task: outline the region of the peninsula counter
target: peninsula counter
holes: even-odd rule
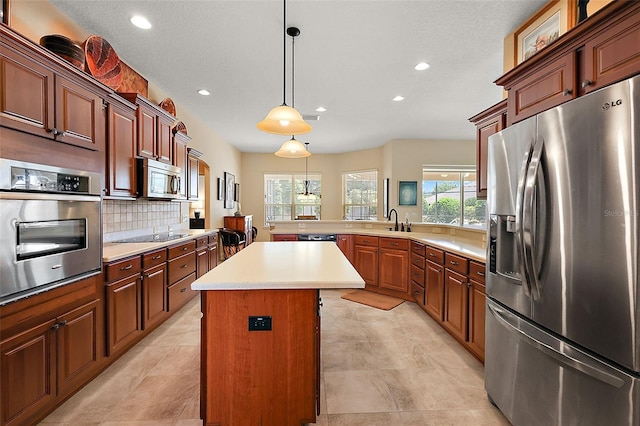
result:
[[[203,316],[201,322],[201,414],[205,425],[233,426],[248,425],[298,426],[304,423],[314,423],[319,412],[320,372],[320,289],[334,288],[364,288],[364,281],[335,244],[330,242],[256,242],[236,254],[194,282],[190,288],[201,291]]]

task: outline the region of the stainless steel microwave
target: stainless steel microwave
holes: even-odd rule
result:
[[[175,166],[146,158],[137,158],[138,184],[138,193],[144,198],[169,199],[176,199],[180,197],[180,190],[183,183],[181,180],[181,169]]]

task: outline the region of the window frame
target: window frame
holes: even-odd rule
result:
[[[343,220],[378,220],[378,210],[379,190],[380,186],[378,169],[364,169],[366,170],[344,171],[342,173],[342,213]],[[347,199],[349,191],[347,187],[348,182],[375,182],[375,193],[372,197],[369,193],[368,199],[376,198],[374,202],[362,203],[348,203]],[[357,217],[346,215],[349,207],[361,208],[362,210],[369,209],[369,211],[373,210],[374,214],[369,213],[366,217],[362,215]],[[348,180],[348,175],[356,175],[359,174],[375,174],[375,177],[371,179]]]
[[[321,220],[322,202],[322,173],[280,172],[265,172],[263,175],[263,185],[264,197],[263,201],[264,215],[264,224],[266,228],[272,223],[291,221],[296,220],[297,215],[296,210],[300,207],[311,207],[314,214],[316,213],[316,220]],[[290,189],[290,203],[267,203],[269,197],[268,190],[268,181],[284,180],[289,179]],[[300,202],[295,195],[304,190],[305,182],[308,179],[318,191],[311,189],[312,193],[317,193],[317,198],[316,202]],[[268,219],[274,215],[269,215],[268,211],[270,207],[282,207],[282,211],[289,211],[289,219]],[[284,215],[279,215],[278,218]]]

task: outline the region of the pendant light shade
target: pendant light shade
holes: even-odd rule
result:
[[[284,135],[295,135],[307,133],[311,131],[312,127],[304,121],[300,113],[295,109],[294,74],[295,59],[294,54],[294,38],[300,34],[299,28],[294,27],[286,28],[286,0],[283,0],[283,7],[284,14],[283,19],[283,101],[281,105],[274,107],[262,121],[257,124],[257,128],[262,131],[273,134]],[[292,36],[292,105],[290,108],[286,103],[286,35]]]
[[[311,155],[310,153],[301,142],[297,140],[293,136],[289,141],[284,142],[280,148],[274,155],[285,158],[301,158],[308,157]]]
[[[295,109],[285,104],[273,108],[263,120],[257,124],[259,130],[269,133],[281,135],[294,135],[307,133],[312,130],[311,126],[306,122],[303,119],[300,113]]]

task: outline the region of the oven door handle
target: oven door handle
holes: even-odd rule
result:
[[[66,201],[81,201],[100,202],[100,196],[87,195],[67,194],[55,193],[57,194],[45,193],[23,192],[0,192],[0,199],[7,200],[43,200]]]

